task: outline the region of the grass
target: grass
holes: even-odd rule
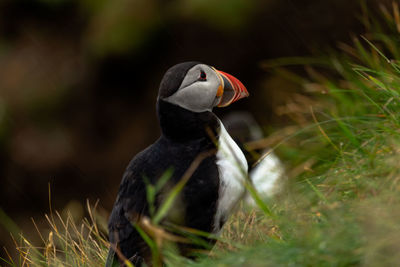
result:
[[[61,215],[57,212],[45,216],[47,220],[49,229],[44,236],[43,231],[38,228],[34,220],[31,221],[35,226],[42,242],[40,246],[35,245],[22,235],[13,237],[14,242],[19,256],[13,257],[6,249],[7,259],[2,259],[2,264],[5,263],[9,266],[87,266],[103,266],[107,256],[108,243],[103,233],[105,231],[99,227],[99,217],[95,212],[97,204],[93,207],[87,202],[87,208],[89,215],[89,219],[85,219],[80,223],[75,222],[71,214],[69,212],[66,217]],[[103,221],[100,225],[104,225]]]
[[[267,201],[268,213],[259,209],[255,210],[239,209],[225,226],[221,238],[210,254],[195,261],[182,258],[173,251],[168,249],[161,252],[167,265],[173,266],[395,266],[400,260],[398,252],[400,248],[400,129],[400,14],[397,2],[393,2],[392,8],[381,6],[379,18],[374,18],[365,5],[362,18],[367,32],[359,38],[354,38],[352,44],[339,44],[340,52],[323,59],[282,59],[262,64],[305,89],[303,96],[292,100],[299,108],[293,118],[303,117],[299,122],[276,132],[258,144],[269,144],[271,139],[281,156],[290,163],[289,181],[285,191],[275,198]],[[93,216],[78,227],[71,218],[56,221],[57,215],[47,217],[52,230],[49,235],[42,238],[43,244],[38,249],[22,236],[16,245],[20,255],[19,260],[5,259],[12,266],[38,265],[43,266],[103,266],[107,253],[107,244]],[[292,71],[288,65],[303,65],[307,75],[299,75]],[[157,212],[156,224],[164,216],[168,207]]]
[[[399,218],[400,199],[399,194],[400,169],[398,164],[400,148],[399,113],[400,71],[399,44],[400,21],[398,5],[393,1],[392,13],[383,7],[384,20],[372,19],[366,35],[359,38],[354,38],[352,46],[341,44],[345,51],[326,60],[307,60],[311,63],[305,67],[308,77],[304,78],[286,69],[282,69],[281,63],[290,64],[302,64],[297,58],[292,62],[288,59],[269,62],[265,65],[276,67],[280,64],[278,71],[307,89],[314,88],[313,93],[305,96],[324,104],[303,107],[306,125],[299,125],[297,130],[276,144],[282,155],[294,164],[304,167],[304,163],[311,160],[312,164],[291,179],[286,192],[270,203],[275,217],[271,218],[260,214],[253,219],[250,226],[244,227],[237,221],[246,221],[247,213],[237,215],[226,228],[225,237],[245,246],[238,250],[232,248],[228,250],[224,247],[215,249],[216,258],[209,258],[191,265],[196,266],[274,266],[280,265],[319,266],[347,266],[356,265],[379,266],[395,266],[400,260],[396,251],[400,249]],[[324,62],[324,68],[316,68],[312,64]]]

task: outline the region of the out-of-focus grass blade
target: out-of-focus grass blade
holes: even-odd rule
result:
[[[14,222],[4,211],[0,206],[0,224],[2,224],[4,228],[15,236],[16,236],[20,233],[20,229],[19,228]]]
[[[157,182],[155,186],[155,191],[158,193],[168,181],[172,176],[174,171],[173,167],[171,167],[166,170]]]
[[[245,185],[246,188],[257,205],[263,212],[266,215],[272,218],[276,218],[276,216],[261,198],[256,190],[253,185],[248,182],[246,182]]]
[[[345,123],[341,120],[342,119],[336,116],[337,115],[332,114],[333,118],[335,119],[339,126],[342,130],[344,134],[354,146],[358,147],[356,148],[360,147],[360,143],[356,137],[353,133],[349,128],[346,123]]]
[[[211,150],[212,151],[205,151],[201,153],[195,158],[178,183],[174,186],[165,199],[157,211],[155,215],[152,219],[153,224],[158,224],[167,214],[170,209],[174,203],[175,200],[179,194],[183,189],[185,185],[196,170],[203,160],[211,155],[214,155],[215,151]]]
[[[182,179],[180,182],[175,185],[161,205],[152,219],[152,220],[154,224],[158,224],[167,214],[170,209],[174,203],[175,200],[184,187],[185,183],[181,183]]]
[[[155,211],[155,203],[156,191],[155,186],[151,184],[148,178],[149,177],[143,177],[143,181],[145,182],[146,188],[146,198],[147,202],[149,205],[149,209],[150,215],[154,215]]]
[[[311,183],[309,179],[305,179],[308,184],[309,184],[312,189],[323,202],[328,203],[328,201],[326,197]]]
[[[2,261],[8,265],[12,266],[16,266],[16,265],[5,259],[1,257],[0,256],[0,261]]]
[[[134,223],[132,224],[143,239],[150,248],[151,252],[152,252],[153,258],[156,257],[158,257],[159,253],[157,245],[153,240],[138,224]]]

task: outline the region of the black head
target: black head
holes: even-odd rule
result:
[[[181,84],[189,69],[198,64],[202,64],[200,62],[192,61],[188,62],[186,62],[175,65],[169,69],[167,71],[164,75],[164,76],[160,84],[159,93],[158,92],[158,97],[162,99],[168,97],[172,95],[179,89]]]

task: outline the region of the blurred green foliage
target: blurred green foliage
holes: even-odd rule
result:
[[[204,1],[200,0],[192,0],[188,1],[182,0],[177,0],[174,5],[176,10],[176,14],[182,14],[187,19],[197,20],[201,23],[203,23],[211,27],[216,27],[223,30],[234,31],[239,31],[246,27],[249,19],[256,8],[257,2],[253,0],[248,1],[242,0],[226,0],[216,1],[208,0]]]
[[[103,55],[109,53],[121,53],[129,50],[137,51],[147,44],[158,30],[165,28],[170,23],[175,20],[192,21],[196,21],[205,26],[218,29],[225,31],[238,31],[246,27],[246,23],[256,6],[255,1],[233,0],[214,1],[208,0],[191,0],[187,1],[177,0],[169,1],[147,0],[118,0],[110,2],[106,1],[98,1],[87,0],[78,2],[85,14],[87,14],[91,17],[91,21],[87,31],[87,35],[89,46],[93,49],[96,54]]]

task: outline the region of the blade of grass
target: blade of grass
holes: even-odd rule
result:
[[[313,119],[319,130],[327,141],[328,141],[336,151],[340,152],[339,148],[335,145],[326,133],[322,128],[319,122],[318,122],[313,110],[312,106],[310,106],[311,116],[312,114]]]
[[[311,183],[309,179],[305,179],[306,181],[312,189],[323,202],[328,203],[328,201],[326,197]]]
[[[171,208],[172,207],[175,200],[179,194],[183,189],[185,185],[193,174],[204,159],[214,154],[216,152],[214,151],[207,151],[198,155],[195,159],[191,164],[188,169],[184,174],[181,179],[172,189],[156,213],[152,220],[154,224],[159,224],[162,219],[166,216],[168,212]]]

